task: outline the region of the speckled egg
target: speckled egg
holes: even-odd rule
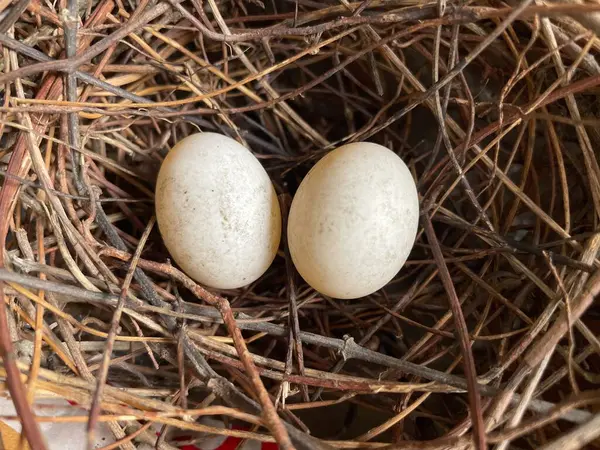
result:
[[[214,133],[200,133],[186,137],[171,149],[161,166],[157,180],[155,200],[158,225],[165,244],[175,262],[191,277],[200,283],[213,288],[232,289],[247,285],[256,280],[265,272],[274,260],[281,238],[281,213],[275,190],[266,171],[251,152],[232,138]]]
[[[402,268],[414,244],[419,220],[419,206],[417,190],[412,175],[403,161],[392,151],[378,144],[362,142],[345,145],[330,152],[314,166],[302,182],[292,202],[287,229],[290,253],[295,266],[306,282],[322,294],[341,299],[350,299],[366,296],[385,286]]]

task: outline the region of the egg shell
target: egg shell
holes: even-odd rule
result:
[[[291,205],[287,231],[290,253],[296,268],[307,283],[321,293],[335,298],[348,299],[366,296],[385,286],[402,268],[414,244],[419,220],[419,202],[415,183],[409,170],[403,161],[392,151],[378,144],[362,142],[345,145],[330,152],[314,166],[301,183]]]
[[[273,262],[281,238],[281,213],[275,190],[266,171],[251,152],[233,139],[216,133],[201,133],[187,136],[171,149],[161,166],[157,180],[155,197],[157,221],[163,240],[173,259],[189,276],[205,286],[223,289],[232,289],[247,285],[260,277]]]

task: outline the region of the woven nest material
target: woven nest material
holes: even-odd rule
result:
[[[0,372],[32,450],[47,448],[29,404],[37,397],[58,396],[84,409],[77,419],[94,431],[105,425],[118,441],[106,447],[175,449],[182,431],[276,443],[282,449],[382,448],[415,449],[568,449],[600,447],[600,311],[594,298],[600,289],[598,221],[600,217],[599,104],[600,3],[592,0],[531,1],[305,0],[61,0],[0,0],[1,89],[0,144],[2,187],[0,194],[1,283],[5,301],[0,302]],[[405,267],[387,287],[366,298],[342,302],[313,292],[294,272],[283,245],[271,268],[256,283],[233,292],[199,287],[172,263],[154,224],[153,188],[159,166],[169,149],[183,137],[199,131],[214,131],[234,137],[253,151],[268,172],[285,206],[305,174],[327,151],[344,143],[369,140],[386,146],[400,155],[417,179],[422,211],[417,242]],[[222,426],[203,427],[205,417],[219,420]]]

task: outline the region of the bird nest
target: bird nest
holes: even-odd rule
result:
[[[60,397],[84,410],[69,420],[51,415],[44,422],[86,424],[90,443],[104,426],[115,439],[103,447],[175,449],[186,432],[200,449],[209,436],[235,437],[237,446],[257,441],[289,449],[375,448],[428,449],[567,449],[599,447],[600,315],[594,297],[600,289],[598,220],[600,216],[599,107],[600,4],[592,0],[535,1],[397,0],[264,0],[59,0],[0,0],[1,87],[0,128],[2,189],[0,193],[1,267],[0,340],[2,387],[14,403],[31,449],[48,448],[31,405],[40,397]],[[183,137],[201,131],[214,131],[231,136],[251,149],[267,170],[285,207],[311,166],[329,150],[348,142],[369,141],[385,145],[403,158],[416,179],[421,203],[421,222],[414,249],[400,274],[384,288],[366,298],[340,301],[316,293],[295,274],[283,244],[271,268],[256,282],[240,290],[220,291],[198,285],[172,263],[155,226],[153,194],[157,171],[168,150]]]

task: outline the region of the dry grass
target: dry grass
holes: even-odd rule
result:
[[[361,2],[295,0],[100,0],[78,1],[0,0],[1,69],[0,144],[2,187],[0,192],[1,282],[4,299],[0,304],[0,374],[16,405],[32,450],[45,448],[29,405],[36,396],[54,393],[89,408],[89,428],[106,421],[124,450],[148,441],[160,449],[174,449],[171,430],[181,429],[277,442],[282,449],[377,448],[577,449],[599,448],[600,312],[593,299],[600,290],[598,222],[600,218],[599,106],[600,3],[591,0],[479,2],[459,0],[365,0]],[[328,150],[340,144],[368,139],[392,148],[407,162],[419,184],[423,223],[411,258],[395,280],[379,293],[356,301],[339,301],[318,295],[297,277],[283,247],[270,271],[247,289],[224,292],[203,289],[171,265],[153,221],[153,183],[162,159],[174,142],[201,129],[226,133],[248,146],[265,165],[285,206],[308,169]],[[207,415],[248,424],[251,431],[208,428],[193,419]],[[147,428],[155,422],[165,427],[158,441]],[[30,357],[23,357],[24,341],[33,343]]]

